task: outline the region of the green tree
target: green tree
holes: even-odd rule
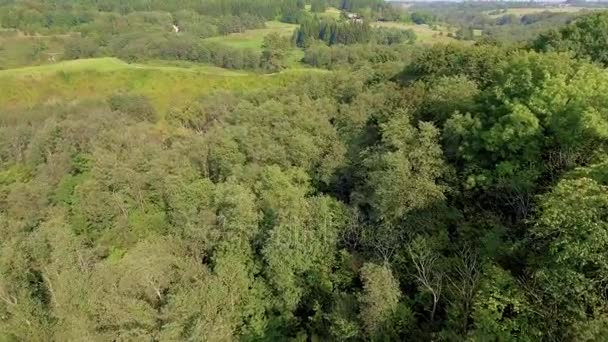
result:
[[[321,13],[325,12],[326,6],[327,6],[326,1],[327,0],[311,0],[311,12],[316,13]]]
[[[390,329],[390,321],[397,311],[399,302],[401,295],[398,282],[394,277],[390,268],[386,265],[379,265],[367,263],[361,268],[361,276],[363,283],[363,291],[360,298],[361,313],[361,317],[366,334],[371,340],[382,336],[383,330]]]
[[[135,119],[141,120],[154,121],[156,116],[156,111],[148,98],[140,95],[124,94],[115,94],[108,99],[108,103],[111,109],[115,111],[119,111],[132,117]]]
[[[264,37],[261,61],[262,68],[269,72],[278,72],[284,68],[284,62],[289,46],[289,40],[278,33],[272,33]]]
[[[466,185],[469,189],[496,189],[499,198],[515,216],[521,218],[528,215],[531,204],[531,195],[542,177],[547,174],[558,175],[565,170],[571,169],[592,155],[592,151],[602,145],[606,136],[606,124],[602,114],[605,98],[601,94],[608,80],[591,65],[580,64],[561,55],[550,54],[522,53],[511,55],[499,68],[495,79],[496,85],[485,91],[483,97],[476,101],[483,109],[464,114],[456,114],[446,122],[444,141],[449,150],[448,154],[465,167]],[[552,157],[557,154],[562,157],[556,159]]]
[[[608,241],[608,224],[602,214],[608,204],[605,185],[584,176],[561,180],[551,192],[543,197],[540,207],[540,215],[531,233],[540,248],[542,263],[533,277],[542,284],[542,298],[547,309],[547,314],[551,314],[556,323],[552,328],[562,336],[573,336],[581,333],[580,326],[597,324],[603,320],[604,312],[600,308],[606,305],[604,298],[600,295],[608,272],[608,263],[604,252]],[[599,330],[596,336],[601,336],[603,329]]]
[[[603,47],[608,37],[608,14],[601,12],[581,17],[569,24],[557,30],[553,30],[542,34],[531,43],[532,47],[538,51],[551,52],[560,51],[558,52],[571,51],[577,58],[588,58],[605,66],[608,65],[608,55]]]
[[[497,340],[502,341],[536,341],[543,335],[536,325],[535,309],[526,297],[525,293],[519,286],[517,282],[510,273],[495,265],[486,265],[483,271],[479,290],[475,297],[473,308],[473,328],[469,336],[475,341]]]
[[[416,129],[410,124],[407,114],[395,118],[381,126],[384,151],[369,157],[366,162],[370,167],[368,188],[372,189],[371,202],[381,219],[391,221],[400,219],[411,210],[424,208],[444,198],[442,185],[437,184],[437,179],[443,174],[445,167],[442,157],[442,152],[437,140],[439,133],[432,124],[423,123]]]

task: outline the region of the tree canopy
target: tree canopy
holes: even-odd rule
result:
[[[37,40],[66,48],[64,58],[85,59],[96,56],[118,56],[127,61],[108,72],[80,61],[0,71],[0,82],[11,82],[0,100],[0,182],[0,341],[604,341],[608,335],[608,157],[608,76],[603,58],[606,13],[591,14],[525,44],[514,45],[488,40],[427,45],[415,43],[415,34],[398,23],[381,25],[372,21],[406,13],[379,0],[327,1],[230,0],[180,1],[133,0],[127,1],[0,1],[1,38],[33,32]],[[412,9],[410,19],[451,21],[441,9],[427,14],[429,6]],[[284,20],[295,33],[271,30],[269,20]],[[444,5],[448,8],[499,10],[482,4]],[[522,26],[544,21],[548,14],[519,19]],[[255,49],[237,39],[250,34],[256,28]],[[180,91],[163,93],[157,75]],[[35,91],[43,85],[57,88],[46,98]],[[230,43],[206,39],[237,32]],[[28,106],[12,91],[25,86]],[[518,20],[503,18],[503,26]]]

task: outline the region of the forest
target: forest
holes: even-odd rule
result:
[[[607,341],[608,333],[608,15],[598,3],[581,9],[503,3],[420,3],[407,7],[371,0],[0,0],[0,341],[492,341]]]

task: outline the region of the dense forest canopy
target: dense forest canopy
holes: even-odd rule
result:
[[[0,1],[0,43],[25,42],[27,59],[21,61],[1,45],[0,98],[0,341],[605,341],[608,337],[608,154],[608,80],[606,50],[608,14],[601,12],[508,14],[511,6],[503,3],[419,4],[403,10],[378,0],[128,0],[95,0],[9,1]],[[536,27],[523,42],[512,38],[510,32]],[[55,47],[63,51],[55,61],[41,57]]]

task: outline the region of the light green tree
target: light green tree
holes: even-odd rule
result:
[[[394,277],[391,270],[388,265],[378,265],[370,263],[366,263],[361,269],[361,276],[363,283],[363,291],[360,296],[361,318],[366,333],[369,338],[373,339],[381,336],[384,329],[390,327],[390,321],[397,310],[401,294],[398,281]]]

